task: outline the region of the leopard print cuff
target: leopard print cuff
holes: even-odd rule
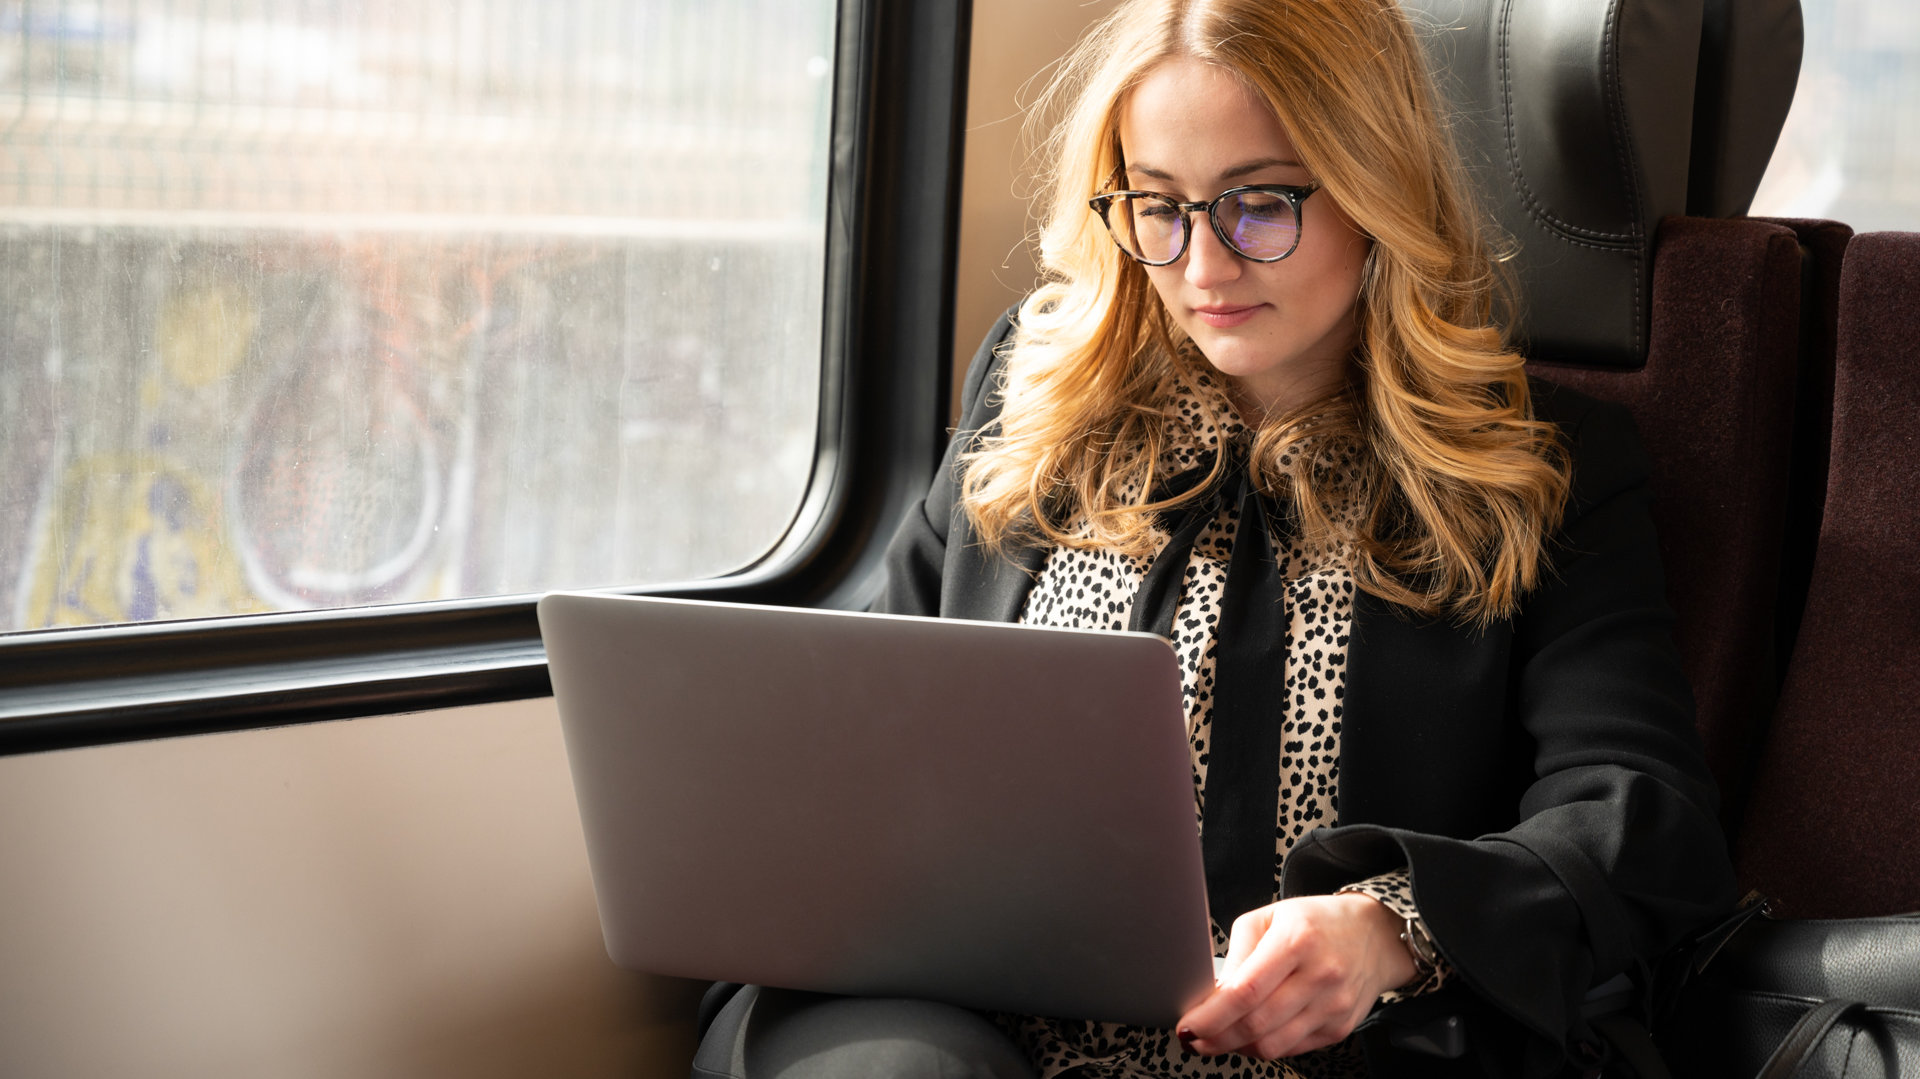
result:
[[[1405,867],[1339,888],[1337,893],[1359,893],[1373,898],[1402,918],[1420,919],[1420,915],[1412,894],[1409,871]],[[1443,986],[1451,974],[1451,969],[1443,957],[1437,957],[1435,968],[1431,974],[1416,983],[1383,993],[1380,998],[1382,1003],[1389,1003],[1429,993]]]

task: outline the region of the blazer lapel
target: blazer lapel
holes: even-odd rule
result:
[[[1016,621],[1048,555],[1043,547],[1023,546],[1004,557],[996,556],[977,543],[962,519],[955,522],[952,531],[956,540],[949,545],[945,580],[953,585],[942,590],[939,614],[943,617],[982,621],[1009,622]]]

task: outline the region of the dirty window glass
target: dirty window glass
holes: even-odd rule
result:
[[[1751,213],[1758,215],[1835,219],[1862,231],[1920,229],[1920,5],[1911,0],[1801,0],[1806,29],[1805,55],[1793,106]]]
[[[828,0],[344,0],[0,2],[0,631],[700,578],[742,567],[776,542],[795,514],[814,457],[833,10]]]

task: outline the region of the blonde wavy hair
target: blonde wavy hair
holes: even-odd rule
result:
[[[1468,193],[1413,32],[1394,0],[1129,0],[1095,26],[1063,61],[1029,119],[1043,125],[1039,251],[1046,282],[1023,303],[1005,365],[1000,420],[962,456],[962,502],[981,541],[996,551],[1025,542],[1150,553],[1156,514],[1204,495],[1206,484],[1177,499],[1151,500],[1172,388],[1193,383],[1194,350],[1159,302],[1143,269],[1119,251],[1087,204],[1122,164],[1118,122],[1128,94],[1157,64],[1188,56],[1232,72],[1275,109],[1306,168],[1373,242],[1356,311],[1359,341],[1343,387],[1263,423],[1255,434],[1248,468],[1263,491],[1285,494],[1308,543],[1348,551],[1358,588],[1415,611],[1483,624],[1511,615],[1544,571],[1546,541],[1559,524],[1569,485],[1569,466],[1553,425],[1533,418],[1521,357],[1509,347],[1495,317],[1503,279]]]

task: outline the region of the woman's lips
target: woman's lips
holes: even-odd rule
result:
[[[1253,305],[1215,305],[1193,308],[1196,315],[1209,326],[1216,329],[1229,329],[1242,324],[1250,319],[1263,308],[1265,304]]]

